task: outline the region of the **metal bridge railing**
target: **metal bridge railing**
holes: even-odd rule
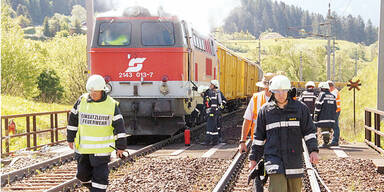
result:
[[[381,121],[384,117],[384,111],[380,111],[375,109],[367,108],[365,110],[365,126],[364,124],[365,132],[365,141],[367,144],[381,153],[384,154],[384,150],[381,144],[381,137],[383,137],[384,139],[384,132],[380,130],[380,123]],[[372,115],[373,113],[374,119],[373,123],[374,125],[372,128]],[[374,140],[372,143],[372,132],[374,136]]]
[[[10,151],[10,142],[11,138],[17,138],[26,137],[26,146],[18,146],[20,149],[24,147],[27,150],[33,150],[42,147],[46,145],[53,145],[67,141],[65,140],[59,140],[59,130],[66,129],[66,125],[59,127],[59,123],[58,114],[66,114],[66,119],[68,119],[69,114],[69,110],[65,111],[61,111],[47,112],[24,114],[12,115],[1,116],[1,155],[8,155],[12,152],[18,151],[16,150]],[[37,124],[37,117],[44,116],[48,116],[49,114],[50,127],[46,129],[38,129]],[[9,121],[13,122],[14,118],[18,122],[23,122],[22,118],[25,118],[25,130],[22,130],[20,134],[16,132],[15,127],[15,122],[12,126]],[[49,137],[50,141],[49,143],[38,145],[38,135],[44,133],[49,133],[44,135],[45,138]],[[12,131],[13,128],[14,133],[10,136],[10,130]],[[5,152],[3,151],[3,147],[5,147]],[[20,128],[16,131],[20,132]],[[46,121],[45,119],[40,121]],[[30,125],[32,120],[32,126]],[[30,142],[32,138],[32,143]]]

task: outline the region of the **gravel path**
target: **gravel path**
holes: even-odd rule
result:
[[[67,146],[66,144],[61,144],[51,147],[47,146],[42,148],[42,149],[35,151],[19,151],[15,153],[8,157],[2,159],[2,164],[1,173],[4,174],[13,171],[21,169],[31,165],[45,161],[63,155],[67,154],[71,152]]]
[[[108,187],[108,191],[211,191],[219,180],[231,162],[230,160],[226,160],[203,158],[155,158],[143,157],[133,164],[128,164],[117,171],[110,174],[110,186]]]
[[[320,175],[328,187],[332,191],[384,191],[384,174],[380,174],[376,172],[375,167],[371,160],[356,159],[350,158],[334,158],[334,159],[321,160],[317,166]]]

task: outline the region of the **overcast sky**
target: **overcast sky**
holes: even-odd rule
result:
[[[186,0],[108,0],[105,6],[114,5],[110,8],[117,10],[132,6],[143,6],[149,9],[153,13],[157,13],[158,8],[162,6],[165,11],[176,15],[189,22],[199,31],[203,33],[208,34],[212,28],[222,25],[224,20],[229,14],[234,7],[240,6],[240,0],[192,0],[194,1]],[[275,1],[282,1],[287,4],[294,5],[301,7],[302,9],[326,15],[328,8],[328,3],[331,2],[331,9],[336,11],[339,16],[346,16],[350,14],[354,16],[361,15],[366,22],[369,18],[375,26],[378,26],[379,20],[379,0],[272,0]]]
[[[295,5],[300,7],[311,12],[316,12],[326,16],[328,9],[328,3],[331,2],[331,10],[336,11],[338,16],[347,16],[350,14],[353,16],[361,15],[365,22],[370,18],[374,26],[379,26],[380,8],[380,0],[273,0],[276,1],[281,1],[291,5]]]
[[[111,9],[116,9],[116,13],[121,9],[125,7],[136,6],[141,6],[145,7],[150,10],[151,14],[157,14],[158,7],[162,6],[165,12],[170,13],[176,15],[180,18],[185,20],[191,24],[196,29],[201,33],[208,34],[212,28],[222,25],[224,20],[229,14],[231,10],[235,7],[240,6],[240,0],[195,0],[191,1],[183,0],[120,0],[112,0],[105,4],[115,3]],[[111,13],[103,13],[103,17],[109,14]],[[113,11],[111,15],[115,14]]]

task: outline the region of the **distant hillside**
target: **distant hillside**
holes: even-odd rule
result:
[[[325,22],[324,16],[320,14],[311,13],[298,7],[275,1],[267,0],[241,0],[241,6],[234,8],[230,14],[225,20],[223,27],[224,31],[228,33],[247,31],[256,37],[258,37],[262,32],[269,31],[277,32],[284,36],[302,37],[306,37],[305,34],[300,34],[300,31],[326,34],[325,33],[325,27],[321,27],[320,24]],[[370,20],[366,23],[364,21],[361,16],[355,17],[349,15],[346,17],[339,17],[336,12],[330,13],[334,19],[332,26],[333,34],[335,34],[337,39],[350,41],[357,43],[362,43],[369,45],[377,41],[378,34],[377,27],[373,26]],[[289,30],[289,27],[294,27],[296,30]]]
[[[303,77],[303,81],[322,81],[326,80],[326,49],[327,41],[325,40],[307,38],[303,39],[283,38],[275,33],[262,33],[261,44],[261,67],[266,72],[281,71],[285,71],[291,80],[298,81],[300,78],[299,70],[300,66],[300,53],[302,57]],[[336,40],[335,77],[335,81],[346,81],[353,78],[356,58],[358,70],[363,69],[371,61],[377,57],[377,47],[375,43],[371,46],[366,46],[346,41]],[[259,41],[254,39],[249,33],[240,33],[228,34],[221,32],[216,32],[215,37],[222,43],[229,48],[239,53],[239,54],[256,62],[258,61],[259,53]],[[242,38],[248,40],[237,40]],[[333,59],[331,56],[331,64]]]
[[[3,0],[10,5],[11,5],[12,9],[16,11],[17,16],[21,15],[25,17],[30,20],[33,25],[41,25],[43,22],[45,17],[52,17],[56,13],[64,15],[70,15],[74,5],[80,5],[85,8],[85,0]]]
[[[341,137],[349,141],[357,141],[362,142],[364,139],[364,132],[363,128],[364,122],[364,108],[368,107],[372,108],[376,108],[377,100],[377,57],[378,49],[377,42],[370,46],[366,46],[346,41],[336,40],[336,75],[335,81],[340,81],[345,82],[352,78],[355,82],[358,78],[362,83],[361,90],[356,92],[356,130],[353,129],[353,91],[349,91],[347,86],[341,90],[341,114],[340,119]],[[312,39],[309,38],[305,39],[279,38],[279,35],[273,33],[271,34],[262,34],[261,36],[267,39],[261,38],[261,65],[264,72],[269,72],[284,71],[291,80],[295,81],[299,81],[300,51],[302,56],[303,76],[304,81],[326,81],[326,40]],[[258,48],[259,42],[253,36],[248,33],[243,32],[231,34],[227,34],[222,32],[216,32],[215,37],[226,46],[241,55],[257,62],[259,50]],[[356,77],[354,77],[355,58],[357,58],[358,68],[358,72]],[[248,40],[237,40],[242,38]]]

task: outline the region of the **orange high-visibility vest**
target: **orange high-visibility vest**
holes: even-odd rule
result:
[[[337,108],[336,112],[340,112],[341,110],[341,102],[340,93],[339,90],[337,94],[336,101]]]
[[[265,91],[260,92],[256,93],[255,93],[252,98],[254,103],[252,119],[252,121],[251,126],[250,124],[251,129],[248,128],[247,134],[248,132],[249,134],[249,130],[251,130],[251,139],[253,140],[254,131],[255,129],[255,125],[257,124],[257,120],[258,112],[263,105],[267,102],[266,99],[265,95]]]

